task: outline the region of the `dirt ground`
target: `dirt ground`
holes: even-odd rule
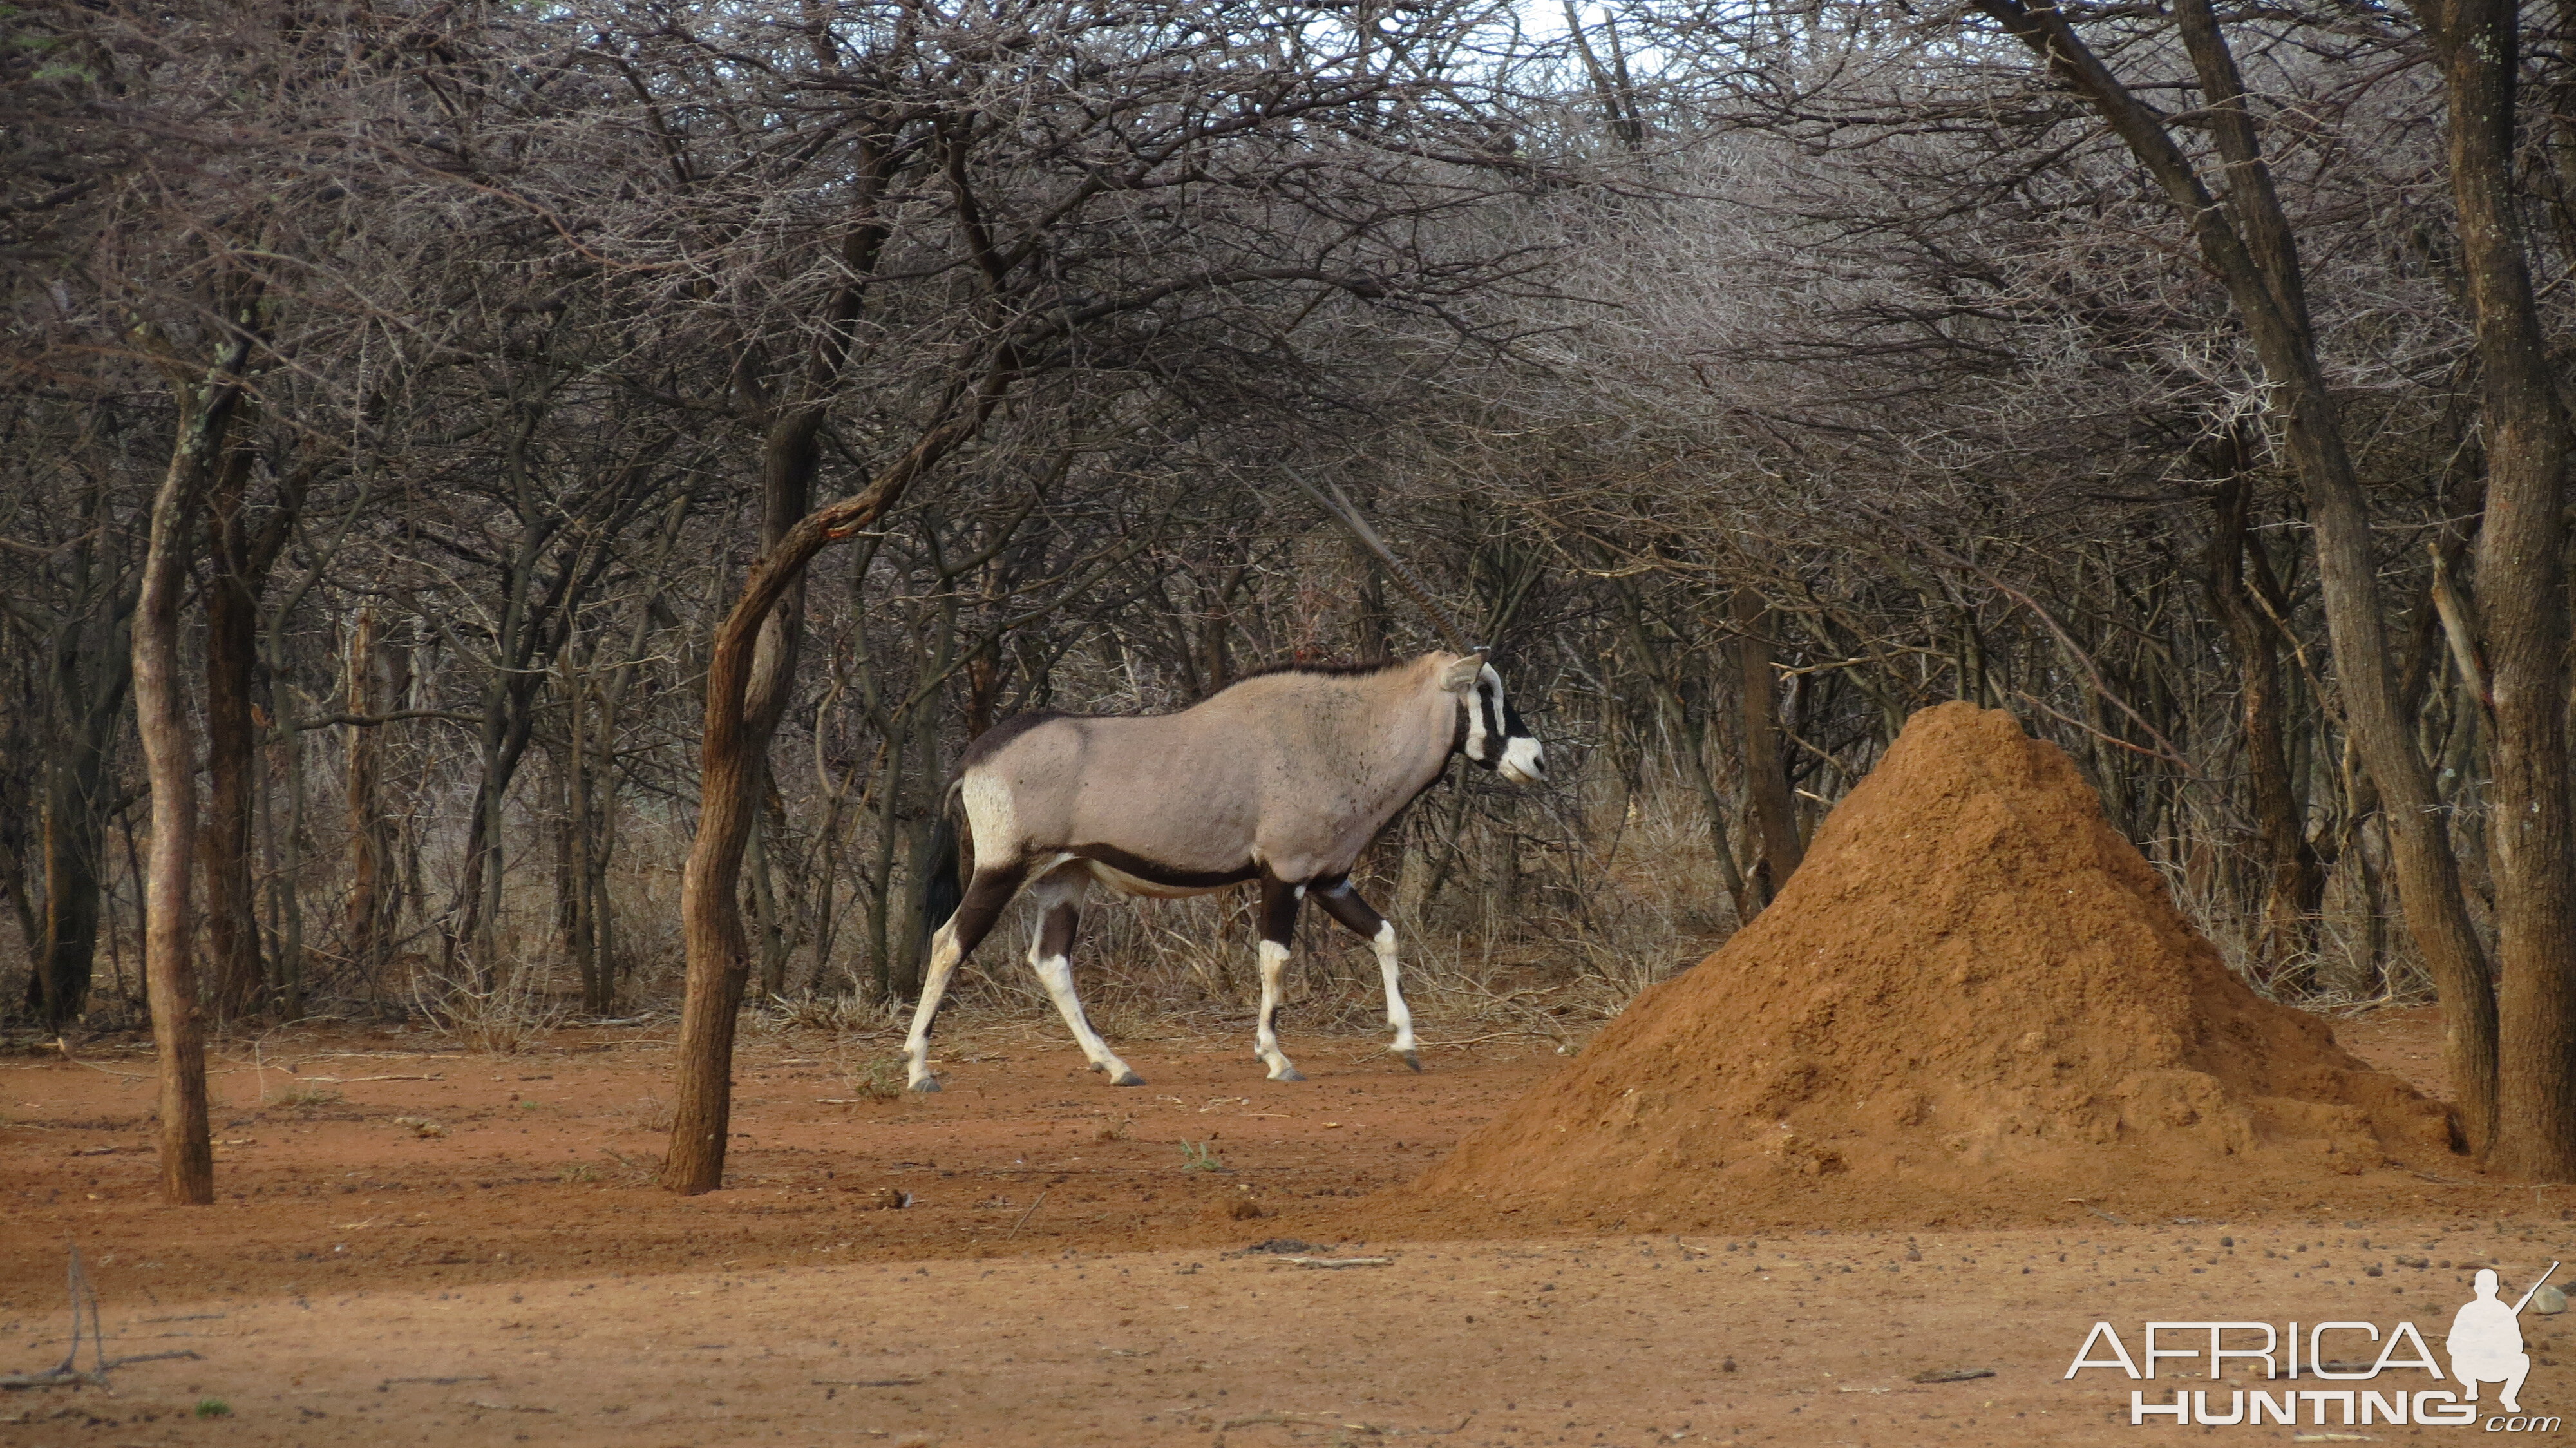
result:
[[[1107,1088],[1054,1033],[1016,1023],[951,1036],[942,1095],[879,1099],[865,1070],[891,1043],[762,1036],[742,1052],[729,1190],[680,1200],[644,1184],[667,1123],[668,1029],[572,1031],[528,1055],[470,1056],[415,1034],[273,1036],[218,1052],[218,1207],[180,1212],[154,1204],[146,1056],[109,1044],[0,1062],[0,1372],[49,1367],[65,1349],[64,1244],[76,1242],[98,1288],[112,1357],[187,1352],[116,1369],[112,1387],[0,1394],[0,1445],[596,1443],[1331,1444],[1420,1436],[1444,1443],[2088,1444],[2130,1441],[2129,1382],[2114,1371],[2062,1378],[2094,1321],[2111,1320],[2135,1354],[2145,1321],[2414,1321],[2437,1348],[2477,1266],[2496,1265],[2514,1293],[2576,1247],[2576,1188],[2505,1187],[2434,1175],[2321,1176],[2308,1194],[2246,1201],[2214,1181],[2207,1217],[2130,1220],[2116,1198],[2039,1205],[2013,1230],[1752,1222],[1715,1232],[1462,1239],[1381,1212],[1367,1193],[1409,1179],[1564,1060],[1545,1047],[1501,1040],[1433,1053],[1418,1076],[1358,1040],[1296,1041],[1306,1083],[1267,1083],[1241,1040],[1121,1043],[1149,1085]],[[2371,1063],[2434,1085],[2437,1022],[2420,1010],[2337,1024],[2338,1037]],[[2567,1317],[2526,1316],[2530,1412],[2576,1414]],[[2418,1441],[2474,1429],[2346,1424],[2225,1428],[2241,1441]],[[1991,1376],[1918,1384],[1952,1368]]]

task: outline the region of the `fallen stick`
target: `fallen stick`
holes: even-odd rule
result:
[[[293,1075],[295,1081],[335,1084],[352,1084],[372,1082],[403,1081],[443,1081],[443,1073],[428,1074],[394,1074],[367,1076],[351,1078],[327,1075]]]
[[[1565,1037],[1532,1028],[1520,1028],[1488,1033],[1463,1039],[1434,1041],[1426,1040],[1419,1043],[1421,1049],[1460,1049],[1487,1041],[1514,1038],[1532,1038],[1562,1041]],[[1370,1056],[1385,1054],[1380,1051],[1370,1053]],[[1369,1055],[1354,1059],[1369,1060]]]
[[[1326,1258],[1299,1256],[1289,1256],[1278,1259],[1281,1264],[1307,1268],[1336,1269],[1367,1267],[1379,1267],[1391,1265],[1394,1259],[1387,1257]]]
[[[553,1413],[558,1410],[551,1407],[527,1405],[518,1405],[495,1403],[477,1399],[460,1400],[468,1406],[488,1411],[531,1413]]]
[[[838,1387],[844,1386],[858,1388],[883,1388],[919,1385],[923,1380],[914,1378],[898,1378],[877,1380],[835,1380],[819,1379],[809,1380],[815,1385]]]
[[[2471,1188],[2488,1186],[2509,1185],[2497,1183],[2462,1181],[2444,1178],[2420,1171],[2410,1169],[2410,1174],[2430,1183],[2451,1187]]]
[[[150,1076],[113,1070],[81,1060],[73,1055],[67,1037],[57,1036],[55,1044],[64,1059],[71,1064],[128,1080],[151,1080],[156,1078]]]
[[[1043,1189],[1027,1210],[1023,1212],[1006,1235],[1006,1241],[1016,1236],[1017,1231],[1024,1225],[1042,1204],[1051,1188]]]
[[[1380,1426],[1360,1421],[1344,1420],[1335,1415],[1267,1413],[1228,1421],[1221,1424],[1221,1431],[1245,1426],[1262,1425],[1294,1426],[1312,1424],[1325,1424],[1348,1430],[1364,1432],[1374,1436],[1384,1436],[1388,1430]]]
[[[109,1380],[103,1371],[66,1370],[57,1368],[36,1372],[0,1376],[0,1390],[20,1390],[66,1386],[106,1386]]]
[[[105,1364],[106,1369],[118,1368],[129,1364],[154,1361],[187,1359],[192,1360],[202,1360],[198,1351],[182,1349],[120,1357]]]

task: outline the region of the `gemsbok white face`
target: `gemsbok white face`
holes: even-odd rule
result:
[[[1460,751],[1472,762],[1494,772],[1512,784],[1528,784],[1545,782],[1543,746],[1508,702],[1500,675],[1489,663],[1481,666],[1465,702],[1466,730]]]

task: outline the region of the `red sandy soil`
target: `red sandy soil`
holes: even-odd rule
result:
[[[2433,1336],[2490,1258],[2517,1284],[2576,1249],[2576,1191],[2334,1174],[2263,1208],[2115,1223],[2082,1204],[2039,1226],[1819,1232],[1747,1224],[1709,1233],[1393,1238],[1362,1191],[1406,1179],[1565,1062],[1543,1050],[1440,1052],[1414,1077],[1357,1040],[1301,1052],[1308,1083],[1267,1083],[1239,1040],[1134,1047],[1146,1088],[1110,1089],[1033,1026],[952,1038],[943,1095],[845,1107],[818,1102],[852,1092],[808,1042],[759,1040],[744,1051],[733,1188],[682,1200],[620,1176],[659,1151],[653,1096],[668,1094],[665,1032],[588,1032],[520,1057],[467,1056],[381,1038],[267,1039],[260,1058],[295,1062],[305,1082],[251,1069],[248,1047],[221,1053],[221,1206],[177,1211],[151,1201],[147,1083],[31,1056],[0,1068],[0,1369],[50,1366],[64,1350],[63,1242],[77,1240],[100,1290],[112,1355],[196,1351],[115,1371],[113,1389],[0,1394],[0,1445],[599,1443],[1322,1444],[1421,1435],[1443,1444],[1714,1442],[1871,1445],[2131,1442],[2125,1381],[2059,1379],[2092,1320],[2155,1320],[2413,1318]],[[2373,1063],[2423,1063],[2435,1048],[2430,1012],[2389,1013],[2337,1029]],[[2576,1410],[2558,1319],[2526,1318],[2538,1360],[2525,1406]],[[1390,1265],[1326,1269],[1241,1250],[1277,1235]],[[1226,1171],[1184,1171],[1181,1141],[1207,1142]],[[1917,1371],[1991,1367],[1993,1378],[1919,1386]],[[147,1058],[97,1047],[93,1065],[137,1073]],[[294,1089],[341,1091],[339,1103],[281,1105]],[[438,1080],[318,1083],[318,1076],[436,1075]],[[2458,1430],[2371,1427],[2383,1442]],[[870,1205],[887,1188],[915,1194],[908,1209]],[[2287,1439],[2270,1427],[2225,1430],[2249,1442]],[[1274,1215],[1237,1220],[1238,1198]]]

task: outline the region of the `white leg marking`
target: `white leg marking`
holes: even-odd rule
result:
[[[927,1062],[930,1029],[948,982],[960,959],[953,920],[939,929],[933,937],[931,958],[906,1044],[908,1060],[908,1089],[932,1093],[941,1089],[938,1080],[930,1073]]]
[[[1108,1047],[1087,1020],[1077,994],[1068,956],[1042,954],[1042,939],[1032,945],[1028,963],[1046,989],[1093,1068],[1107,1074],[1113,1085],[1143,1085],[1142,1079]]]
[[[1275,1016],[1283,997],[1283,975],[1290,954],[1287,946],[1263,939],[1257,947],[1262,987],[1262,996],[1256,1036],[1256,1053],[1268,1068],[1269,1080],[1295,1081],[1304,1079],[1279,1048],[1275,1028]]]
[[[1383,921],[1370,944],[1380,965],[1386,995],[1387,1019],[1395,1034],[1389,1051],[1403,1056],[1409,1066],[1418,1071],[1421,1067],[1409,1009],[1401,994],[1395,930],[1391,922]]]

